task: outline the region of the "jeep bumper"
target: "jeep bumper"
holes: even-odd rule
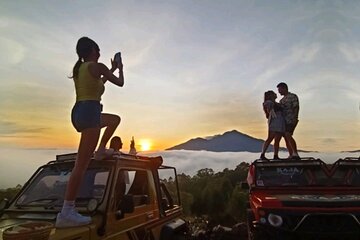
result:
[[[335,214],[331,213],[310,213],[312,214],[307,214],[300,218],[293,218],[290,216],[283,216],[284,221],[283,225],[279,227],[275,227],[271,225],[267,222],[253,222],[253,227],[257,230],[265,233],[270,236],[275,237],[291,235],[292,236],[307,236],[309,237],[337,239],[349,237],[352,239],[360,239],[360,223],[358,220],[358,216],[348,213],[341,213]]]

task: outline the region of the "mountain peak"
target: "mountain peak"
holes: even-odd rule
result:
[[[197,137],[167,149],[165,150],[203,150],[217,152],[239,152],[243,151],[252,152],[261,152],[262,147],[264,140],[254,138],[250,136],[240,132],[236,130],[231,130],[220,134],[206,137],[206,138]],[[269,149],[270,151],[274,148],[270,145]],[[280,150],[284,150],[283,148]]]

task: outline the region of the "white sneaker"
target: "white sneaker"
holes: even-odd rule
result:
[[[75,210],[71,211],[65,215],[60,212],[61,213],[58,213],[55,225],[56,228],[63,228],[80,226],[90,224],[91,222],[91,217],[85,216],[83,216],[80,214]]]

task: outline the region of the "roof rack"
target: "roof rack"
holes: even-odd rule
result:
[[[134,155],[116,152],[107,158],[107,159],[120,160],[120,159],[137,160],[147,161],[154,160],[160,162],[160,166],[162,164],[163,160],[161,156],[151,157],[146,156]],[[64,154],[56,155],[56,162],[75,161],[77,156],[77,153],[67,153],[69,154]]]
[[[150,156],[144,156],[128,154],[120,153],[122,154],[114,154],[112,157],[112,159],[117,160],[125,160],[123,159],[130,160],[141,161],[145,161],[149,162],[150,161],[154,163],[159,166],[162,165],[163,161],[163,158],[160,156],[148,157]]]
[[[69,154],[64,154],[56,155],[56,161],[58,162],[69,161],[76,160],[77,154],[78,153],[67,153]]]
[[[359,161],[360,159],[360,157],[345,157],[344,159],[340,158],[339,160],[354,161]]]
[[[320,160],[320,161],[322,160],[317,158],[311,157],[305,157],[301,158],[297,160],[289,159],[285,158],[281,159],[271,159],[265,160],[261,159],[257,159],[253,162],[261,162],[265,163],[274,162],[292,162],[296,163],[294,162],[309,161],[316,161]]]
[[[360,165],[360,158],[352,157],[346,157],[343,159],[341,158],[336,161],[333,165],[335,167],[337,165],[343,165],[341,166],[348,165]]]
[[[282,159],[280,160],[264,160],[258,159],[253,162],[253,164],[255,164],[258,166],[263,166],[276,167],[287,166],[291,165],[292,166],[298,166],[321,165],[325,165],[325,163],[320,159],[316,159],[312,157],[307,157],[305,158],[301,158],[301,160]]]

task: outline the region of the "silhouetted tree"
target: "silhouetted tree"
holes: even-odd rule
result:
[[[215,173],[213,169],[209,168],[199,169],[194,177],[184,174],[178,174],[178,180],[184,213],[189,216],[199,217],[208,216],[209,221],[213,224],[218,224],[231,225],[237,222],[245,220],[246,208],[248,200],[248,194],[240,188],[240,182],[245,181],[246,180],[249,164],[242,161],[235,169],[230,169],[226,168],[222,171]],[[176,197],[176,187],[174,179],[170,178],[165,182],[172,196]]]

